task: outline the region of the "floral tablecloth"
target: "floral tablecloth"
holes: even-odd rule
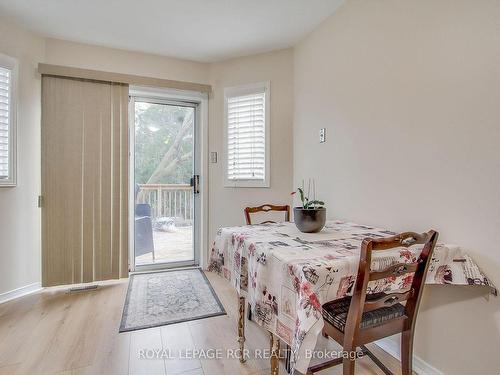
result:
[[[310,361],[305,355],[306,350],[313,350],[323,325],[321,310],[322,304],[349,294],[354,284],[358,266],[361,242],[365,238],[387,237],[396,233],[379,228],[331,220],[320,233],[308,234],[299,232],[293,223],[268,224],[225,228],[219,229],[211,250],[208,270],[227,278],[240,294],[246,297],[251,307],[253,319],[260,325],[278,336],[291,347],[291,366],[304,374]],[[435,249],[426,280],[427,284],[481,285],[489,287],[492,293],[496,294],[495,288],[470,257],[457,246],[438,244]],[[416,246],[373,253],[371,270],[381,270],[395,263],[415,261],[423,246]],[[412,274],[369,283],[369,293],[405,288],[411,286]]]

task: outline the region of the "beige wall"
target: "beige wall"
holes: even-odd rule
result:
[[[70,66],[74,67],[107,71],[126,74],[132,74],[167,79],[201,83],[208,83],[208,64],[194,62],[150,54],[127,51],[123,50],[90,45],[65,41],[56,39],[46,39],[46,63],[50,64]]]
[[[210,129],[209,138],[210,150],[219,152],[220,159],[217,164],[209,164],[209,236],[213,237],[218,227],[240,225],[245,224],[243,212],[244,207],[251,205],[259,205],[265,203],[279,203],[286,204],[290,203],[290,194],[292,183],[292,161],[293,71],[293,52],[289,49],[231,60],[210,65],[209,77],[213,90],[209,106],[209,119]],[[270,188],[236,188],[224,187],[225,179],[224,132],[224,88],[270,80],[270,118],[271,142],[270,149],[271,165]]]
[[[18,185],[14,188],[0,188],[0,294],[25,286],[40,282],[40,211],[37,207],[37,198],[40,188],[40,78],[36,72],[37,61],[42,61],[44,56],[44,40],[2,22],[0,26],[0,52],[19,59],[18,106],[18,118],[17,122],[18,142]]]
[[[496,1],[436,0],[405,2],[381,1],[349,1],[295,48],[294,181],[309,177],[316,177],[319,197],[326,200],[329,217],[383,226],[397,230],[410,229],[422,231],[433,227],[441,233],[440,240],[459,244],[466,248],[496,284],[500,286],[500,253],[496,239],[500,224],[500,130],[500,3]],[[490,374],[500,367],[500,298],[485,298],[480,290],[449,286],[427,287],[417,329],[416,354],[433,366],[447,374]],[[318,130],[327,127],[327,143],[318,144]]]

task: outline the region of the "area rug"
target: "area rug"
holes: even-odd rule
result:
[[[129,284],[120,327],[120,332],[131,331],[221,315],[227,314],[205,275],[200,269],[184,269],[143,274],[130,275]]]

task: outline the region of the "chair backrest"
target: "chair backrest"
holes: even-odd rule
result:
[[[137,200],[138,194],[140,190],[140,187],[136,182],[135,187],[135,201],[133,202],[137,202]]]
[[[247,225],[252,225],[250,214],[259,212],[280,211],[285,212],[285,221],[290,221],[290,205],[279,205],[266,204],[256,207],[246,207],[244,210],[246,222]],[[259,224],[270,223],[276,223],[273,221],[265,221]]]
[[[140,204],[136,204],[136,208],[135,215],[138,216],[151,217],[151,208],[150,204],[144,203],[138,203]]]
[[[347,319],[347,326],[352,326],[355,331],[359,331],[359,326],[363,313],[384,307],[388,307],[406,300],[405,311],[407,318],[404,329],[412,330],[414,327],[422,290],[428,268],[438,236],[436,231],[432,230],[426,233],[420,234],[412,232],[406,232],[391,237],[376,239],[367,238],[362,242],[359,268]],[[372,252],[402,247],[406,248],[423,243],[423,248],[416,262],[410,263],[396,263],[383,270],[371,271]],[[375,298],[366,299],[367,290],[369,282],[389,278],[402,276],[406,274],[414,274],[410,288],[390,291],[389,293],[383,293]]]

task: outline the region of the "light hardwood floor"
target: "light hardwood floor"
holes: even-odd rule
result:
[[[42,292],[0,305],[0,375],[13,375],[21,374],[66,375],[72,374],[135,375],[177,375],[204,375],[270,374],[269,360],[251,359],[241,365],[237,359],[212,360],[208,359],[186,359],[148,360],[139,358],[139,350],[169,348],[173,354],[180,349],[237,349],[237,295],[226,281],[215,275],[207,273],[208,277],[227,311],[228,315],[126,333],[118,333],[127,286],[127,279],[107,284],[94,291],[68,294],[64,289],[49,289]],[[246,347],[251,350],[268,348],[270,338],[258,325],[247,321],[246,327]],[[367,357],[357,361],[357,375],[383,374]],[[398,361],[373,345],[372,348],[396,375],[400,373]],[[332,341],[320,338],[317,348],[338,348]],[[337,375],[343,373],[340,366],[318,373]],[[282,362],[280,368],[284,374]]]

